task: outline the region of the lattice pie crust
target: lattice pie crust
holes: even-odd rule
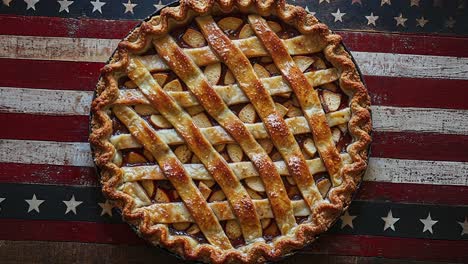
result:
[[[168,7],[136,28],[121,43],[108,64],[103,68],[92,106],[92,126],[90,139],[96,164],[100,168],[103,193],[119,207],[125,220],[136,227],[141,236],[156,245],[161,245],[187,258],[210,262],[248,262],[274,260],[314,240],[317,235],[327,230],[348,205],[366,167],[371,126],[369,97],[351,58],[341,45],[341,39],[302,8],[286,4],[282,1],[207,1],[185,0],[176,7]]]

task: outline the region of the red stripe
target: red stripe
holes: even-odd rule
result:
[[[421,133],[396,132],[376,132],[372,134],[373,140],[371,147],[371,157],[379,157],[403,159],[432,160],[459,161],[468,161],[468,135],[457,135],[443,134]]]
[[[122,39],[132,28],[138,24],[138,21],[122,20],[88,19],[90,18],[82,19],[51,17],[29,16],[2,15],[0,18],[0,34],[9,35],[22,35],[37,36],[60,37],[83,38]]]
[[[9,87],[34,88],[69,90],[83,90],[90,91],[94,90],[100,73],[100,68],[105,64],[103,63],[54,61],[30,60],[0,59],[0,67],[3,73],[0,79],[0,86]]]
[[[439,108],[462,109],[467,109],[468,105],[466,101],[466,88],[468,85],[468,80],[433,79],[417,78],[390,77],[378,76],[365,76],[364,79],[369,90],[373,105],[380,105],[404,107],[420,107]]]
[[[4,129],[0,130],[0,138],[7,139],[40,140],[50,140],[64,142],[86,142],[88,139],[89,116],[58,116],[38,115],[9,113],[0,113],[0,124],[8,124],[8,129]]]
[[[55,165],[22,164],[7,163],[0,163],[0,183],[29,183],[48,184],[67,185],[90,186],[97,186],[98,184],[96,173],[94,168],[88,167],[61,166]]]
[[[360,188],[356,195],[355,199],[359,200],[378,201],[414,203],[423,203],[453,205],[468,204],[468,186],[452,186],[421,184],[388,183],[382,182],[368,182],[366,181],[362,183]],[[0,183],[26,183],[64,185],[87,186],[98,186],[97,176],[94,168],[51,165],[21,164],[4,163],[0,163]]]
[[[468,43],[468,38],[449,36],[439,36],[389,33],[385,32],[363,32],[337,31],[343,38],[343,42],[350,50],[355,51],[375,52],[392,53],[411,54],[462,57],[468,57],[468,49],[465,48]]]
[[[145,242],[137,236],[127,224],[110,224],[91,222],[57,221],[47,220],[32,220],[10,219],[1,219],[0,224],[3,228],[0,228],[0,240],[29,240],[52,241],[71,241],[97,243],[122,244],[142,244]]]
[[[468,251],[465,250],[468,246],[468,241],[461,240],[457,241],[439,240],[415,239],[369,236],[337,235],[323,235],[318,241],[302,251],[306,253],[321,253],[337,255],[370,256],[374,256],[390,258],[405,258],[427,260],[450,261],[461,261],[468,260]],[[0,240],[32,240],[55,241],[68,241],[117,244],[142,244],[145,242],[136,236],[128,225],[124,224],[101,224],[89,222],[36,221],[1,219],[0,223],[2,227],[0,230]]]
[[[0,34],[11,35],[28,35],[35,36],[105,38],[121,39],[139,22],[134,20],[123,20],[85,19],[57,18],[58,17],[31,17],[8,15],[0,16]],[[415,54],[453,56],[457,56],[468,57],[468,51],[465,47],[468,42],[468,38],[463,38],[444,36],[434,36],[402,34],[376,33],[364,32],[336,31],[344,37],[344,43],[352,50],[360,51]]]
[[[322,235],[311,247],[304,250],[304,251],[312,253],[320,252],[325,254],[338,255],[367,256],[373,256],[389,258],[403,258],[423,260],[462,262],[468,261],[468,240],[462,240],[457,241],[443,240],[413,239],[408,238],[367,236],[339,235]]]
[[[456,206],[468,204],[468,186],[431,185],[429,184],[411,184],[376,182],[363,182],[355,197],[356,200],[361,200],[384,201],[398,203],[414,203],[437,204],[452,205]]]

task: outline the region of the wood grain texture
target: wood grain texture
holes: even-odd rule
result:
[[[372,106],[373,126],[376,131],[405,132],[405,131],[438,133],[443,134],[451,134],[468,135],[468,110],[424,108],[408,107]],[[48,115],[89,115],[89,109],[92,98],[92,92],[79,91],[37,89],[0,87],[0,113],[22,113]]]
[[[413,132],[386,132],[376,131],[373,133],[372,156],[377,157],[403,159],[432,160],[459,161],[468,161],[468,135],[457,135]],[[88,138],[88,116],[57,116],[30,114],[12,113],[0,113],[0,123],[8,124],[8,129],[0,130],[0,139],[7,139],[52,141],[69,142],[87,142]],[[29,133],[33,131],[36,133]]]
[[[42,141],[0,140],[0,162],[14,163],[35,164],[66,165],[86,167],[90,167],[94,166],[91,156],[89,143],[62,142]]]
[[[141,21],[137,20],[109,20],[85,18],[76,19],[68,18],[50,17],[4,15],[0,17],[0,35],[7,35],[39,36],[58,37],[87,38],[119,39],[122,38],[135,26]],[[344,42],[350,50],[373,52],[382,52],[425,55],[454,56],[468,57],[468,50],[464,48],[468,40],[462,37],[400,34],[396,33],[390,34],[383,34],[379,32],[370,32],[342,31],[338,30],[335,32],[342,36]]]
[[[3,35],[0,39],[0,58],[7,58],[41,60],[66,61],[95,62],[105,62],[117,46],[119,40],[113,39],[81,38],[53,37],[25,36]],[[357,52],[351,52],[364,75],[379,76],[404,77],[433,78],[460,79],[468,79],[468,58],[458,57],[384,53],[355,51]]]
[[[422,78],[435,78],[458,79],[468,79],[468,58],[420,55],[406,54],[400,54],[361,52],[351,52],[359,67],[364,75],[379,76],[405,77]]]
[[[407,108],[399,107],[377,106],[373,106],[372,110],[373,128],[377,131],[386,131],[403,132],[405,131],[447,134],[453,134],[468,135],[468,110],[448,109],[424,108],[409,107]]]
[[[57,115],[89,115],[92,98],[92,92],[77,91],[57,90],[34,89],[22,88],[10,88],[0,87],[0,113],[19,113],[17,112],[34,114]]]
[[[100,72],[100,68],[104,66],[104,63],[76,62],[55,61],[37,60],[28,60],[8,59],[4,58],[0,60],[0,69],[2,69],[2,77],[0,80],[0,87],[21,87],[58,90],[71,90],[94,91]]]
[[[363,76],[371,97],[372,105],[378,105],[412,107],[423,107],[461,109],[466,108],[464,97],[465,89],[468,85],[468,80],[432,79],[422,78],[389,77],[381,76]],[[58,90],[70,90],[93,91],[99,76],[99,69],[105,64],[99,63],[55,61],[3,59],[0,59],[0,68],[4,73],[0,79],[0,87],[19,87]],[[23,73],[28,72],[27,77]]]
[[[20,241],[10,241],[2,240],[0,243],[0,257],[5,264],[29,263],[107,263],[111,264],[130,263],[191,263],[179,259],[161,249],[148,246],[132,246],[67,242]],[[334,264],[353,264],[357,263],[366,264],[398,264],[403,262],[410,264],[434,264],[437,262],[426,262],[411,260],[368,257],[341,256],[317,254],[303,254],[299,253],[292,256],[284,258],[280,263],[288,264],[299,263]]]
[[[465,96],[468,85],[468,80],[462,80],[439,79],[417,78],[395,77],[373,76],[364,76],[364,80],[368,89],[371,99],[372,105],[380,105],[400,107],[440,108],[455,109],[466,109],[467,107]]]
[[[364,181],[355,197],[356,200],[416,203],[436,204],[453,205],[468,204],[468,196],[464,194],[468,193],[468,186],[418,184],[400,183],[378,182]],[[85,187],[92,187],[99,186],[98,177],[94,168],[88,167],[67,166],[38,164],[26,164],[0,163],[0,183],[33,183],[40,184],[69,185]]]
[[[0,37],[0,57],[4,58],[27,59],[33,59],[59,61],[73,61],[96,62],[102,62],[106,61],[117,46],[119,40],[111,39],[77,38],[69,38],[63,37],[59,38],[53,37],[29,36],[20,36],[9,35]]]
[[[364,177],[365,181],[372,181],[398,183],[408,183],[450,185],[457,185],[468,186],[468,163],[464,162],[431,161],[413,160],[378,158],[370,158],[368,169]]]
[[[427,161],[417,160],[379,158],[371,157],[369,164],[369,168],[363,180],[370,181],[401,183],[412,183],[440,185],[451,185],[468,186],[468,162]],[[92,160],[88,143],[74,142],[65,142],[18,140],[6,140],[0,140],[0,162],[9,163],[40,164],[60,165],[86,167],[90,167],[94,166]]]
[[[301,250],[300,254],[314,254],[365,256],[392,258],[407,258],[417,260],[455,262],[464,262],[468,260],[468,253],[465,249],[468,245],[468,240],[448,240],[422,239],[376,236],[333,234],[323,234],[312,245]],[[13,238],[17,241],[35,241],[39,240],[51,242],[80,242],[119,245],[128,247],[145,245],[145,241],[139,238],[127,224],[104,224],[89,222],[67,221],[0,219],[1,228],[0,233],[0,239],[4,237]]]

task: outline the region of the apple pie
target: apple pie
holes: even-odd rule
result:
[[[103,193],[121,210],[124,220],[134,226],[139,235],[151,243],[168,249],[187,259],[216,263],[229,262],[249,263],[275,260],[311,242],[330,227],[348,206],[367,166],[371,127],[370,100],[354,61],[341,42],[341,37],[333,33],[303,8],[272,0],[256,1],[242,0],[182,0],[175,6],[165,8],[139,25],[122,41],[101,73],[92,105],[90,140],[95,162],[99,169]]]

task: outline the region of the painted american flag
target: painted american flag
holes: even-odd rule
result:
[[[304,6],[343,37],[362,71],[373,102],[374,139],[369,168],[360,190],[350,208],[329,232],[312,245],[286,261],[301,263],[385,263],[468,262],[468,0],[290,0],[291,3]],[[0,153],[0,263],[131,262],[138,263],[156,261],[175,263],[181,262],[164,252],[145,245],[121,219],[119,215],[101,195],[87,142],[89,107],[99,71],[122,37],[142,19],[150,15],[169,2],[157,0],[3,0],[0,4]]]

